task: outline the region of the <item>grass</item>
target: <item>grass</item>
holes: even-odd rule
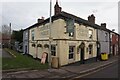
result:
[[[26,55],[22,55],[22,54],[17,52],[10,49],[6,49],[4,50],[9,51],[17,57],[7,58],[2,58],[2,68],[3,70],[12,69],[18,69],[22,68],[35,69],[47,69],[48,67],[48,63],[44,64],[41,64],[39,60],[36,60],[31,57]]]

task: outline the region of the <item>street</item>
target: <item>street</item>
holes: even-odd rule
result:
[[[116,62],[106,67],[101,69],[94,72],[89,73],[82,76],[79,78],[118,78],[118,62],[116,60]]]

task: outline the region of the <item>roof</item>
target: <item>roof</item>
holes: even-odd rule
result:
[[[87,25],[96,29],[100,29],[105,31],[112,32],[116,34],[118,34],[106,28],[102,28],[102,27],[96,24],[91,23],[87,20],[81,18],[69,13],[62,11],[61,13],[56,15],[52,16],[52,21],[53,21],[60,18],[64,19],[68,18],[69,19],[75,19],[73,20],[79,24],[82,24]],[[24,30],[28,29],[39,26],[43,24],[45,24],[49,22],[49,18],[47,18],[47,19],[39,23],[36,23],[29,27],[25,29]]]

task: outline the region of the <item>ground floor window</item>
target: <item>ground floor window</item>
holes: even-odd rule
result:
[[[74,55],[74,50],[75,46],[69,46],[69,59],[73,59]]]
[[[51,54],[52,56],[56,56],[56,45],[51,45]]]
[[[93,50],[93,45],[89,45],[89,50],[88,48],[89,52],[89,55],[92,56]]]

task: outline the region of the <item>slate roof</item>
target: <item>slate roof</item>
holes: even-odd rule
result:
[[[118,34],[106,28],[104,28],[96,24],[91,23],[87,20],[81,18],[69,13],[62,11],[61,13],[56,15],[52,16],[52,21],[56,20],[57,19],[61,19],[59,18],[63,19],[67,19],[65,18],[70,19],[75,19],[73,20],[79,24],[82,24],[87,25],[96,29],[100,29],[105,31],[112,32],[116,34]],[[47,18],[47,19],[39,23],[36,23],[29,27],[23,30],[29,29],[35,27],[37,27],[43,24],[45,24],[49,22],[49,18]]]

